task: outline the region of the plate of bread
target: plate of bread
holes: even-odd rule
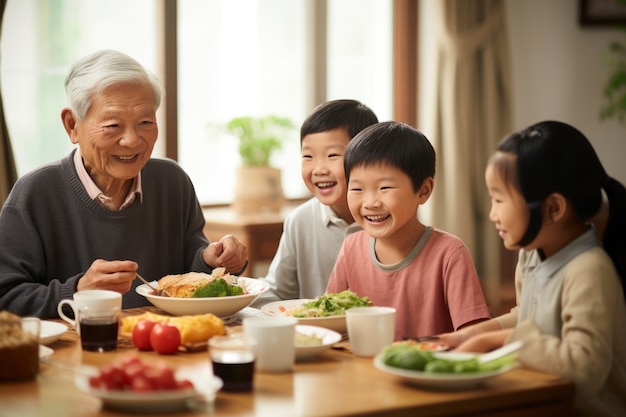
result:
[[[178,275],[169,275],[151,283],[154,286],[163,291],[163,295],[155,295],[153,290],[146,283],[136,287],[136,292],[145,297],[155,306],[175,316],[211,313],[223,319],[230,318],[249,305],[260,295],[270,289],[267,281],[244,277],[236,277],[224,272],[224,268],[217,268],[210,274],[194,272]]]

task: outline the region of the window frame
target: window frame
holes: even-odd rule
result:
[[[393,81],[392,85],[393,119],[417,127],[418,102],[417,98],[418,72],[417,60],[418,54],[418,45],[417,41],[419,0],[392,0],[393,16],[393,60],[392,67]],[[160,17],[162,28],[161,51],[163,51],[160,64],[163,69],[163,84],[166,92],[162,106],[164,110],[164,126],[160,128],[164,132],[165,156],[178,161],[178,93],[177,70],[178,60],[177,37],[178,24],[177,1],[161,0]],[[317,24],[311,24],[313,32],[311,37],[316,44],[311,48],[316,64],[312,76],[316,81],[314,90],[310,92],[310,99],[313,103],[325,101],[326,79],[326,44],[325,28]],[[319,17],[326,13],[326,0],[313,0],[309,2],[311,18],[320,21]],[[228,206],[223,204],[203,204],[204,207]]]

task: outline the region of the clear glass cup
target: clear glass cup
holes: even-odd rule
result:
[[[255,349],[253,340],[240,333],[227,334],[229,335],[211,337],[208,342],[209,348],[209,355],[212,365],[214,374],[223,380],[223,391],[251,391],[253,387],[255,356]]]

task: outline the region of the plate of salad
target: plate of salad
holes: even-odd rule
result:
[[[421,349],[414,345],[400,342],[385,347],[374,359],[374,366],[382,371],[399,377],[406,382],[422,387],[441,389],[469,389],[492,377],[502,374],[518,366],[516,361],[517,351],[521,346],[521,342],[514,342],[492,352],[484,354],[449,352],[437,352]]]
[[[348,289],[342,292],[325,294],[314,299],[298,299],[278,301],[266,304],[261,309],[264,313],[274,316],[283,316],[294,317],[298,319],[299,324],[315,326],[326,328],[342,334],[347,333],[345,311],[350,308],[357,307],[371,306],[372,302],[367,296],[360,297]]]

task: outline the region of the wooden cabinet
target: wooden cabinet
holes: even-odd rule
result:
[[[210,208],[204,208],[204,212],[206,223],[204,230],[207,237],[210,241],[216,241],[228,233],[234,235],[246,245],[248,249],[249,263],[247,268],[241,276],[256,277],[261,277],[266,274],[269,263],[273,258],[278,246],[279,241],[282,234],[284,218],[296,205],[288,205],[279,213],[264,212],[255,214],[239,214],[230,207]]]

